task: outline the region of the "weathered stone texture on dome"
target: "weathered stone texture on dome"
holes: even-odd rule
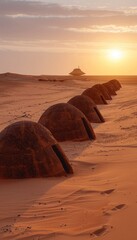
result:
[[[120,82],[116,79],[113,79],[116,81],[120,88],[122,88],[122,86]]]
[[[118,80],[114,79],[110,80],[109,83],[111,83],[115,90],[116,91],[120,90],[121,86],[121,85]]]
[[[97,89],[93,88],[89,88],[85,90],[82,94],[83,95],[85,95],[91,98],[95,103],[96,104],[98,105],[107,104],[107,103],[104,97],[101,92]]]
[[[74,97],[69,100],[68,103],[76,107],[81,111],[82,111],[89,121],[95,123],[100,123],[105,121],[103,117],[97,107],[93,100],[88,97],[89,96],[83,95],[78,95]]]
[[[95,84],[93,87],[99,90],[102,94],[106,101],[107,100],[112,100],[111,94],[110,96],[108,89],[103,85],[101,84]]]
[[[10,125],[0,132],[0,178],[26,178],[41,177],[62,176],[73,172],[72,168],[69,163],[67,158],[58,144],[51,134],[49,130],[37,123],[29,121],[21,121]]]
[[[42,115],[39,120],[39,124],[40,123],[49,129],[55,138],[59,141],[67,141],[71,140],[76,141],[82,141],[86,140],[95,139],[95,135],[93,130],[90,124],[83,113],[75,107],[67,103],[60,103],[52,106],[47,109]]]
[[[117,95],[117,94],[113,85],[111,84],[113,83],[107,82],[102,84],[108,89],[110,95],[113,96]]]

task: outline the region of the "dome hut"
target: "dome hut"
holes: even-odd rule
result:
[[[0,178],[28,178],[45,177],[60,176],[64,176],[70,173],[73,173],[72,167],[70,165],[67,158],[63,152],[61,148],[55,139],[54,139],[49,130],[48,130],[40,124],[34,122],[28,121],[20,121],[10,125],[0,132]]]
[[[116,92],[117,91],[121,88],[121,85],[118,80],[114,79],[113,79],[108,82],[112,83],[113,86]]]
[[[122,86],[120,82],[116,79],[113,79],[116,81],[120,88],[122,88]]]
[[[108,90],[104,85],[100,84],[97,84],[92,87],[93,88],[94,88],[101,92],[105,99],[106,100],[112,100],[112,98],[109,93]]]
[[[74,97],[69,100],[68,103],[74,106],[80,110],[80,111],[84,113],[84,114],[90,122],[95,123],[100,123],[105,121],[102,115],[98,109],[96,105],[92,99],[85,95],[78,95]]]
[[[95,104],[100,105],[107,104],[107,103],[104,97],[101,92],[97,89],[93,88],[89,88],[85,90],[82,94],[83,95],[85,95],[91,98],[95,103]]]
[[[108,90],[110,95],[113,96],[117,95],[114,87],[112,83],[108,82],[104,83],[103,82],[103,86],[105,86]]]
[[[67,103],[60,103],[52,106],[47,109],[42,115],[39,120],[39,123],[43,125],[49,129],[55,138],[59,141],[70,141],[68,140],[81,141],[95,139],[95,135],[93,130],[90,124],[84,114],[79,110],[75,107]]]

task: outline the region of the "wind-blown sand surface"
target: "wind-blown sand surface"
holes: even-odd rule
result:
[[[96,141],[74,142],[65,142],[60,144],[70,160],[74,170],[74,175],[70,177],[35,179],[9,180],[0,180],[0,239],[5,240],[43,240],[47,239],[62,240],[86,240],[90,239],[113,240],[137,240],[137,230],[136,226],[137,218],[137,93],[137,84],[130,84],[130,76],[125,83],[123,78],[123,87],[108,105],[98,106],[101,112],[107,121],[102,124],[92,124],[97,137]],[[0,130],[13,122],[23,120],[28,120],[37,121],[45,109],[54,104],[60,102],[66,102],[72,97],[81,93],[88,87],[92,86],[96,81],[69,80],[61,82],[39,81],[33,77],[25,76],[20,78],[15,75],[5,77],[1,74],[0,79]]]

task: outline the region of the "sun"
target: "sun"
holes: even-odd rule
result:
[[[123,58],[123,54],[124,55],[122,50],[118,49],[109,49],[108,52],[108,57],[113,60],[120,60]]]

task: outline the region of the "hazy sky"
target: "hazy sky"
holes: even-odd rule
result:
[[[61,0],[45,0],[41,1],[33,0],[0,0],[0,72],[14,72],[30,74],[66,74],[79,65],[86,74],[129,74],[137,74],[137,17],[137,0]]]

